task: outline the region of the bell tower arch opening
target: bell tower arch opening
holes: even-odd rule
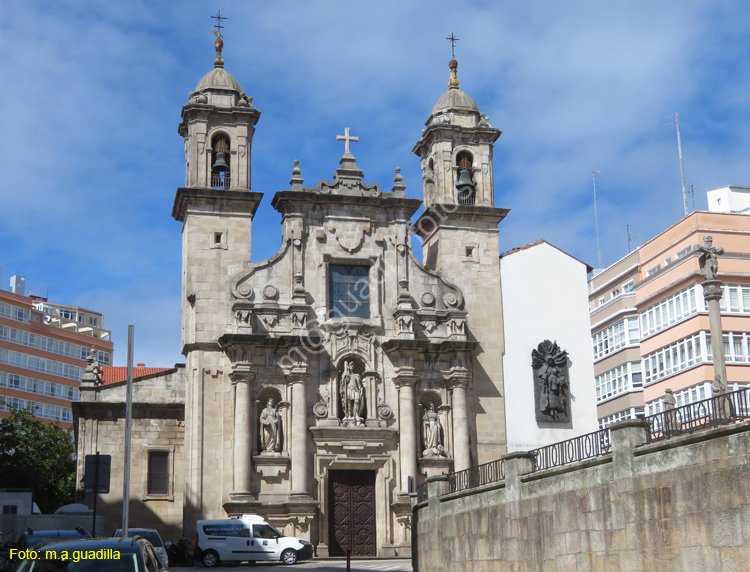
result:
[[[230,139],[226,134],[222,133],[215,134],[211,141],[211,151],[212,149],[210,180],[212,188],[229,189],[231,181],[229,158],[230,158]]]

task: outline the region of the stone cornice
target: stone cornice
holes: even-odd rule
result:
[[[431,235],[435,229],[448,226],[453,226],[461,222],[472,222],[481,221],[494,226],[500,223],[511,209],[498,207],[477,205],[461,205],[436,203],[428,207],[411,227],[412,232],[421,237],[425,238]]]
[[[342,207],[349,208],[358,206],[379,209],[393,209],[402,210],[404,219],[409,219],[422,206],[422,201],[415,199],[396,197],[389,193],[384,193],[378,196],[358,196],[321,193],[314,188],[305,187],[306,191],[293,191],[289,190],[279,191],[274,195],[271,204],[277,211],[285,214],[290,207],[298,206],[307,213],[313,205],[319,206]]]
[[[177,189],[173,206],[172,215],[174,219],[184,223],[191,204],[211,203],[213,209],[205,214],[217,215],[228,212],[243,213],[253,218],[264,193],[246,190],[231,190],[200,187],[181,187]]]
[[[418,351],[429,350],[435,352],[440,352],[463,351],[472,352],[479,344],[478,342],[465,340],[449,340],[433,341],[425,339],[406,340],[397,338],[391,338],[382,343],[383,350],[390,354],[402,351]]]

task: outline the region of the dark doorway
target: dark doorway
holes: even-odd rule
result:
[[[329,471],[328,493],[329,497],[329,552],[331,556],[346,556],[347,549],[351,548],[352,556],[376,556],[375,503],[375,471]]]

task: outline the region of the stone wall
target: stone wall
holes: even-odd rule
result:
[[[691,571],[730,572],[748,570],[750,547],[745,541],[750,537],[750,423],[744,422],[646,445],[646,430],[638,421],[627,421],[612,427],[613,452],[605,456],[531,474],[531,457],[526,453],[513,453],[505,457],[505,481],[449,495],[447,477],[435,477],[428,482],[428,499],[414,507],[413,531],[415,572],[472,572],[598,572],[686,572]]]

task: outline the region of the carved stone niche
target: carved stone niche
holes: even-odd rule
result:
[[[559,347],[557,343],[545,339],[531,352],[534,384],[535,416],[537,422],[558,423],[567,423],[571,420],[570,405],[570,385],[568,353]]]

